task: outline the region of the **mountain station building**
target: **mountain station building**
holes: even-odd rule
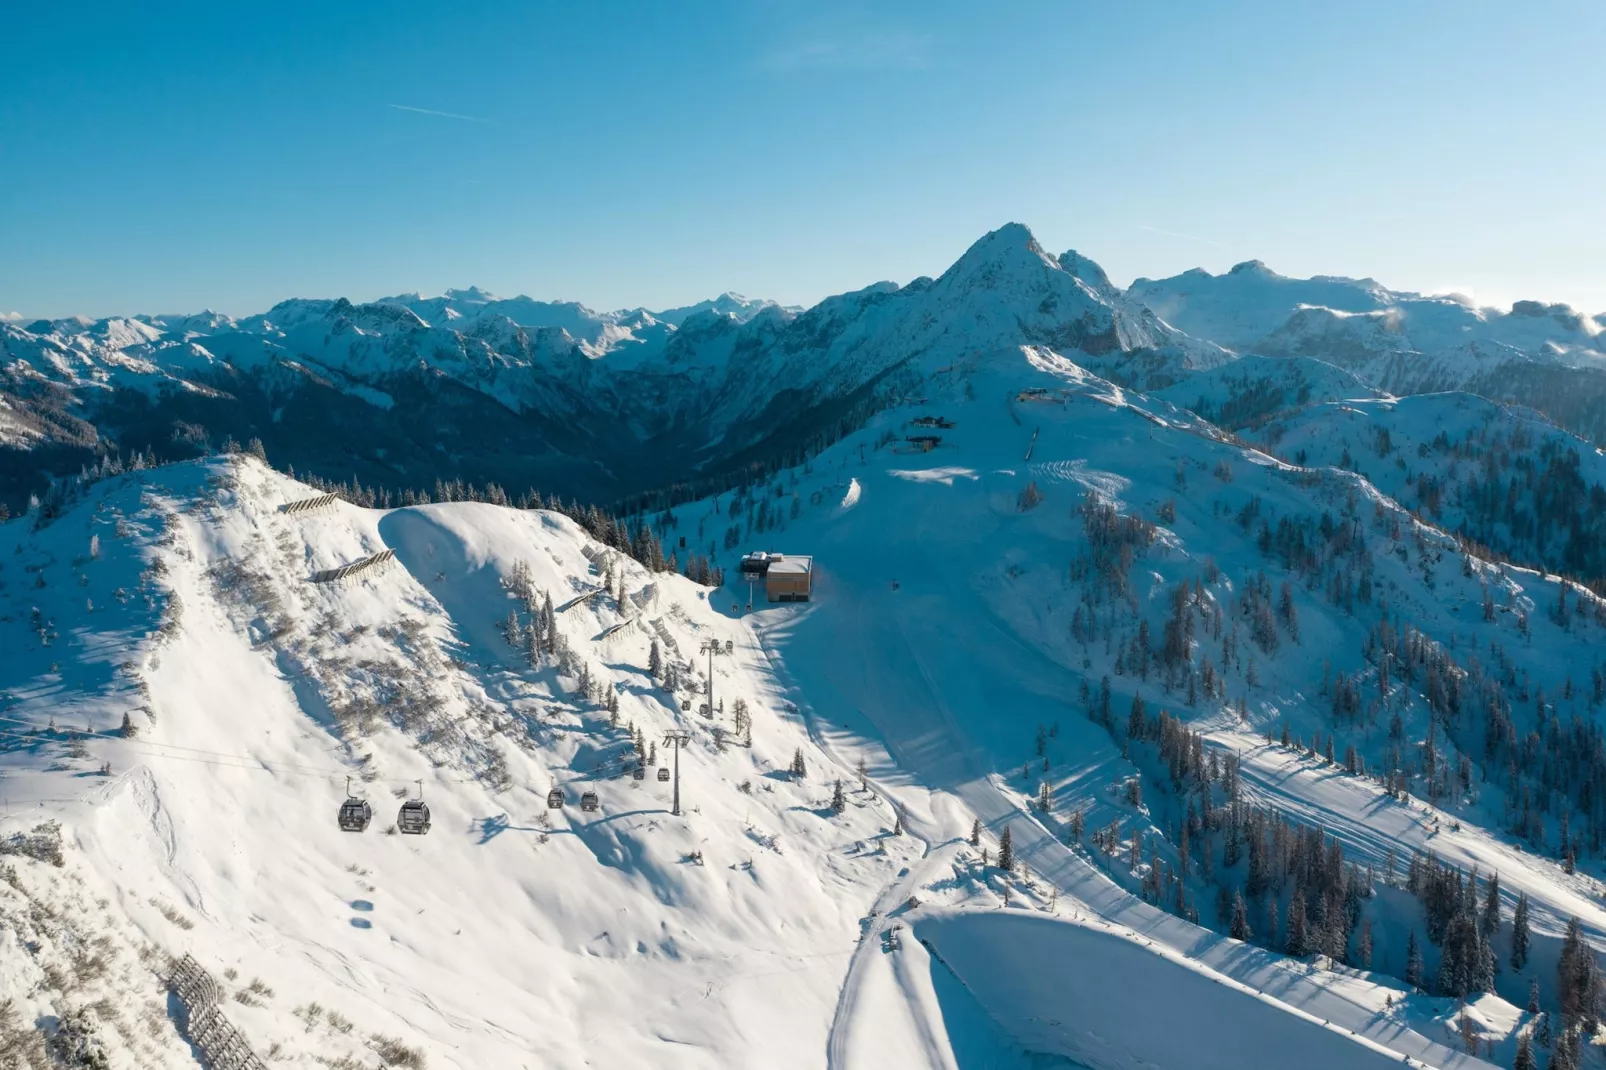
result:
[[[811,600],[812,588],[812,557],[759,551],[745,555],[740,564],[740,573],[750,577],[763,577],[767,602],[806,602]]]

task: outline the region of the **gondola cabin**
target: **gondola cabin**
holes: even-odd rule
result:
[[[564,806],[566,801],[564,792],[560,787],[555,787],[547,794],[547,804],[549,808],[555,809],[559,809]]]
[[[428,833],[431,823],[430,812],[427,806],[420,798],[403,802],[398,815],[397,828],[402,834],[421,835]]]
[[[599,808],[599,797],[595,791],[587,791],[582,794],[581,807],[584,812],[596,812]]]
[[[372,818],[372,809],[366,800],[349,796],[341,806],[338,815],[338,824],[342,831],[361,833],[366,830]]]
[[[657,772],[657,780],[660,782],[668,782],[671,777],[670,770],[666,767],[660,767]]]

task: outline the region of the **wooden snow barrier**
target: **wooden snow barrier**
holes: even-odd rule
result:
[[[564,612],[597,596],[604,593],[604,588],[599,587],[580,594],[556,607],[556,612]]]
[[[311,498],[285,503],[281,508],[284,513],[289,514],[307,513],[329,507],[336,503],[339,499],[335,493],[329,493]]]
[[[608,627],[597,636],[597,641],[604,640],[630,626],[636,619],[634,616],[622,622]]]
[[[186,1009],[184,1035],[204,1055],[206,1064],[214,1070],[267,1070],[265,1064],[254,1053],[245,1039],[219,1010],[220,995],[216,983],[191,955],[171,962],[165,982],[168,990],[176,995]]]
[[[366,572],[383,565],[394,559],[395,551],[388,548],[371,556],[335,569],[321,571],[313,575],[313,583],[328,583],[341,581]]]

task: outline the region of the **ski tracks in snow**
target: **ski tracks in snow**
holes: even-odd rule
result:
[[[829,1031],[827,1043],[827,1070],[846,1070],[856,1064],[854,1036],[861,1029],[875,1027],[882,1023],[862,1021],[864,981],[883,953],[880,942],[890,928],[889,916],[926,884],[937,859],[932,850],[938,834],[922,819],[911,814],[876,777],[866,777],[870,790],[904,814],[905,833],[922,843],[922,856],[886,884],[878,895],[847,965]],[[909,1009],[927,1065],[948,1070],[954,1066],[950,1050],[917,1000],[909,996]],[[798,705],[811,741],[830,759],[845,780],[857,777],[857,769],[840,752],[835,741],[824,730],[822,718],[806,700]],[[794,691],[799,691],[782,661],[770,648],[763,630],[755,625],[754,632],[773,677]],[[893,963],[899,988],[907,994],[918,980],[907,976]],[[859,647],[867,673],[869,669],[869,646],[861,643]],[[856,479],[848,494],[856,498]]]

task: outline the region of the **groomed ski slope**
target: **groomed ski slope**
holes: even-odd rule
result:
[[[823,740],[871,738],[888,746],[887,785],[911,783],[909,827],[940,850],[957,851],[975,813],[994,837],[1008,823],[1018,856],[1058,898],[1058,908],[1150,947],[1162,971],[1188,972],[1201,985],[1241,986],[1342,1034],[1434,1066],[1476,1065],[1478,1061],[1450,1048],[1455,1002],[1412,995],[1393,978],[1336,967],[1328,971],[1219,936],[1143,903],[1065,844],[1064,812],[1086,804],[1089,828],[1099,827],[1113,807],[1107,786],[1133,771],[1106,733],[1087,722],[1077,705],[1078,673],[1060,609],[1064,565],[1076,536],[1066,515],[1088,487],[1146,515],[1172,494],[1179,455],[1200,481],[1218,456],[1234,464],[1257,492],[1289,497],[1277,463],[1189,429],[1190,419],[1162,405],[1131,408],[1122,392],[1090,383],[1066,405],[1020,405],[1011,395],[1030,380],[1017,368],[996,376],[986,364],[970,378],[970,402],[951,395],[922,406],[957,418],[959,425],[932,454],[861,450],[850,440],[816,460],[798,491],[851,484],[852,509],[814,510],[771,538],[771,548],[816,556],[816,603],[802,608],[773,608],[757,614],[766,646],[816,716]],[[1453,862],[1481,859],[1485,876],[1497,863],[1510,898],[1519,887],[1535,899],[1535,943],[1554,942],[1567,915],[1580,912],[1597,935],[1601,912],[1580,894],[1592,881],[1558,881],[1559,865],[1518,855],[1508,848],[1497,855],[1448,854]],[[969,981],[995,1019],[1020,1020],[1002,1007],[1045,974],[1047,935],[1021,949],[1014,929],[974,938],[989,922],[921,923],[918,908],[905,919],[941,958],[944,941],[959,932],[996,950],[995,970],[1022,976],[1010,999],[994,1000],[993,974],[969,951]],[[1354,637],[1306,616],[1310,652],[1291,668],[1267,665],[1253,724],[1320,725],[1299,693],[1319,676],[1319,657]],[[1179,518],[1143,570],[1165,560],[1169,577],[1156,572],[1147,597],[1160,598],[1181,569],[1199,567],[1189,542],[1210,527],[1208,498],[1177,494]],[[1053,780],[1061,816],[1048,822],[1027,805],[1038,778],[1022,783],[1017,773],[1037,724],[1057,726]],[[1101,1056],[1073,1041],[1074,1026],[1055,1042],[1040,1030],[1014,1031],[1025,1046],[1103,1065],[1182,1065],[1111,1040]],[[1340,839],[1377,803],[1310,791],[1294,815],[1333,824]],[[1496,997],[1483,997],[1473,1014],[1491,1030],[1484,1037],[1509,1055],[1508,1031],[1520,1018]],[[837,1029],[858,1038],[886,1027],[881,1000],[841,1010]],[[1108,1034],[1137,1038],[1148,1030],[1102,1010],[1096,1024]],[[1023,515],[1016,496],[1029,479],[1044,491],[1045,503]],[[1413,847],[1433,844],[1401,827],[1397,841],[1401,866]],[[834,1066],[875,1065],[844,1044]],[[1335,1066],[1363,1056],[1342,1046],[1325,1057]],[[1415,608],[1406,570],[1393,595]],[[894,412],[864,440],[916,413]],[[1257,764],[1245,762],[1245,781],[1260,785]],[[1094,1026],[1062,1007],[1061,1022]],[[1113,987],[1127,984],[1118,970],[1102,978]],[[1151,984],[1141,980],[1130,989],[1135,1001]],[[1369,781],[1340,784],[1363,794]]]

